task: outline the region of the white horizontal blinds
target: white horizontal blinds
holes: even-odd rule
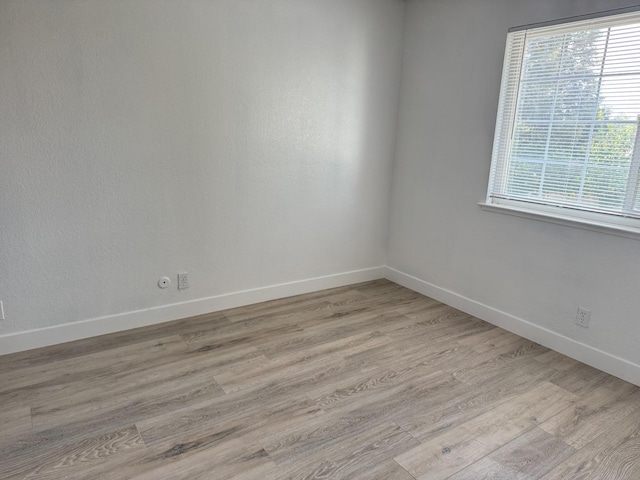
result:
[[[521,67],[526,35],[525,31],[508,34],[505,54],[498,111],[496,122],[492,168],[490,176],[491,182],[489,189],[489,196],[493,192],[503,192],[506,188],[506,175],[509,157],[510,143],[502,140],[508,139],[513,128],[514,115],[504,114],[515,111],[519,88]]]
[[[510,124],[510,131],[501,130],[500,148],[494,148],[494,174],[490,196],[496,198],[519,200],[613,214],[640,217],[640,200],[637,195],[639,152],[634,153],[640,115],[640,16],[636,13],[579,22],[511,33],[520,38],[526,33],[519,71],[509,68],[506,90],[511,90],[513,81],[519,85],[515,107],[499,110],[499,124]]]

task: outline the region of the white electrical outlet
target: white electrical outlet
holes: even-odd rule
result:
[[[0,301],[0,320],[5,320],[5,315],[3,305],[3,301]]]
[[[589,323],[590,319],[591,311],[581,307],[578,307],[578,309],[576,317],[576,321],[575,323],[580,326],[586,328],[588,328]]]
[[[178,276],[178,289],[184,289],[189,288],[189,286],[188,273],[184,272],[186,273],[179,273]]]

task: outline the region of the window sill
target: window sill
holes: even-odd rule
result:
[[[640,239],[640,228],[637,228],[610,223],[587,219],[581,219],[559,213],[543,212],[512,206],[486,203],[482,202],[478,204],[483,210],[493,212],[511,215],[549,223],[557,224],[580,229],[593,231],[601,233],[635,239]]]

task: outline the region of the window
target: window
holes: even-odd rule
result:
[[[640,12],[631,12],[550,25],[519,29],[508,34],[487,202],[494,205],[551,216],[557,216],[640,231],[640,197],[639,193],[640,139],[638,126],[640,119]]]

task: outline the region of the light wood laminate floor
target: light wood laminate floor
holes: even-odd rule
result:
[[[5,479],[348,479],[554,480],[561,479],[640,479],[640,388],[632,385],[385,280],[380,280],[226,311],[32,351],[0,357],[0,478]]]

